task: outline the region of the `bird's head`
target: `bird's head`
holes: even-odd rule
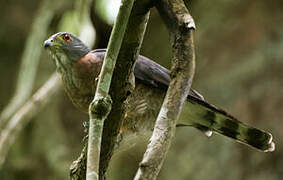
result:
[[[77,61],[90,52],[90,49],[78,38],[74,35],[70,33],[64,32],[59,32],[49,37],[44,43],[44,48],[50,50],[51,55],[52,55],[58,69],[63,68],[65,68],[61,66],[67,66]]]

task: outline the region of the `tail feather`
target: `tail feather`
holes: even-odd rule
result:
[[[252,127],[241,122],[226,112],[204,101],[194,97],[190,96],[187,103],[186,103],[182,113],[188,118],[181,120],[180,125],[187,125],[195,127],[209,135],[211,135],[211,131],[215,132],[233,139],[241,143],[248,145],[257,149],[265,152],[269,152],[274,151],[275,145],[272,139],[272,135],[269,133],[259,129]]]

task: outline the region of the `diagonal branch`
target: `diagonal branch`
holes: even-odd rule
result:
[[[28,101],[13,115],[5,128],[1,133],[0,140],[0,166],[2,165],[5,160],[6,154],[7,154],[10,147],[14,142],[16,138],[21,131],[24,127],[29,121],[32,117],[39,113],[42,108],[45,107],[49,100],[53,99],[54,96],[57,91],[61,88],[61,84],[59,80],[59,77],[57,73],[54,73],[46,83],[31,97],[29,101]]]
[[[165,98],[157,119],[151,139],[135,177],[134,180],[152,180],[156,179],[168,151],[175,129],[176,123],[181,111],[184,102],[189,92],[195,68],[195,56],[193,40],[194,21],[193,20],[185,6],[182,0],[159,0],[157,4],[157,8],[161,16],[169,29],[173,52],[173,60],[172,58],[173,65],[171,73],[171,81]]]

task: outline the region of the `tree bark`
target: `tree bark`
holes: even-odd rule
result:
[[[100,162],[101,166],[99,171],[100,179],[105,179],[105,174],[114,150],[115,145],[117,141],[117,137],[119,133],[125,114],[124,109],[124,102],[129,94],[130,95],[134,88],[134,68],[140,49],[147,24],[149,16],[149,10],[152,5],[150,4],[150,0],[140,0],[135,2],[130,17],[126,31],[121,48],[119,54],[114,72],[113,78],[111,86],[110,94],[113,100],[112,109],[104,125],[103,131],[102,144],[102,149]]]
[[[122,122],[124,118],[124,102],[129,94],[131,93],[134,88],[133,73],[136,60],[139,54],[140,47],[142,42],[147,23],[149,16],[149,10],[152,6],[151,0],[143,0],[141,1],[135,1],[126,30],[125,34],[118,57],[116,65],[114,70],[113,79],[111,83],[110,89],[110,93],[113,100],[113,107],[109,115],[105,121],[103,128],[103,133],[99,169],[99,179],[104,179],[106,178],[105,174],[112,156]],[[84,164],[87,158],[83,150],[78,160],[74,162],[71,168],[71,179],[85,179],[85,177],[81,176],[82,172],[86,170]]]
[[[88,145],[87,161],[87,165],[86,180],[98,180],[99,176],[99,162],[101,150],[101,145],[102,133],[104,122],[108,115],[111,109],[112,102],[110,96],[108,95],[110,87],[112,77],[119,52],[126,29],[134,1],[135,0],[123,0],[115,23],[113,28],[108,46],[105,57],[99,77],[98,83],[94,99],[93,100],[89,107],[89,115],[90,119]]]
[[[169,31],[172,45],[173,53],[170,84],[168,90],[157,119],[151,139],[140,165],[134,180],[152,180],[156,179],[161,168],[169,148],[173,135],[175,131],[176,123],[178,119],[184,102],[188,95],[194,74],[195,64],[195,56],[193,40],[193,31],[195,28],[194,22],[182,0],[159,0],[156,6]]]

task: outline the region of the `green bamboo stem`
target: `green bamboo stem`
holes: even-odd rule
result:
[[[98,180],[99,176],[99,161],[101,146],[102,133],[104,121],[109,113],[111,109],[111,100],[108,94],[115,65],[125,32],[134,1],[135,0],[123,0],[114,26],[111,35],[102,69],[99,78],[96,93],[94,98],[92,102],[89,107],[89,116],[90,118],[88,147],[87,160],[87,167],[86,180]]]

